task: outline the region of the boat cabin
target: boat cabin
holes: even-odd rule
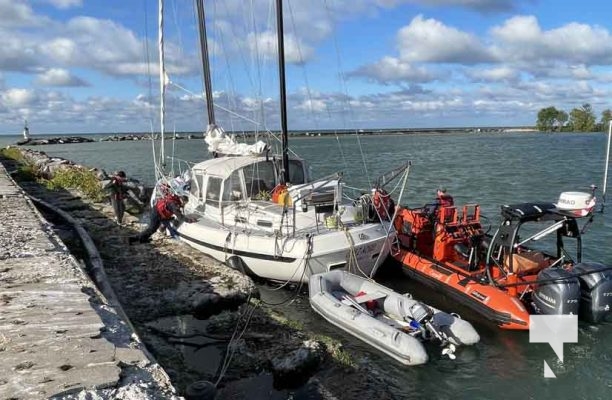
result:
[[[280,160],[263,157],[222,157],[204,161],[195,165],[191,171],[192,178],[191,193],[200,207],[204,205],[219,208],[237,201],[252,200],[270,200],[273,189],[281,182],[281,164]],[[290,159],[289,163],[290,183],[294,185],[303,184],[310,181],[310,171],[304,160],[298,159]]]

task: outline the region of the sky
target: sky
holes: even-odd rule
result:
[[[601,0],[564,1],[542,0],[283,0],[288,122],[289,130],[522,126],[534,126],[540,109],[552,106],[567,112],[589,103],[599,120],[602,111],[612,107],[612,2]],[[157,0],[0,0],[0,134],[20,134],[27,119],[31,133],[144,133],[160,130],[160,95]],[[204,0],[216,122],[228,131],[279,129],[279,93],[274,2],[269,0]],[[208,123],[205,101],[195,4],[192,0],[164,1],[163,18],[165,80],[164,115],[165,131],[203,131]]]

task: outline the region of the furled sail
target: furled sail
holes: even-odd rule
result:
[[[236,156],[247,155],[263,155],[268,149],[268,145],[262,141],[258,141],[252,144],[240,143],[236,141],[235,135],[227,135],[221,127],[212,124],[208,126],[205,138],[205,142],[208,144],[208,151],[215,154],[232,155]]]

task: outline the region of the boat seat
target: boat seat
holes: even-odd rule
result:
[[[455,251],[461,256],[466,259],[469,259],[470,251],[470,247],[468,246],[464,243],[460,242],[461,243],[456,243],[454,246]]]
[[[357,301],[357,303],[364,303],[369,301],[376,300],[386,297],[387,295],[386,293],[379,291],[374,291],[374,292],[359,294],[355,296],[354,297],[355,301]]]
[[[533,273],[549,266],[551,263],[543,253],[535,251],[531,252],[526,252],[518,254],[512,254],[513,272],[519,274]],[[509,257],[504,257],[504,266],[509,270]]]

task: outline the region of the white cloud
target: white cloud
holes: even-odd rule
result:
[[[326,102],[322,99],[306,99],[300,104],[296,105],[295,109],[304,111],[308,113],[313,112],[319,113],[327,111],[327,106]]]
[[[64,69],[56,68],[52,68],[38,75],[36,79],[36,84],[43,86],[64,86],[68,87],[85,86],[89,86],[86,82],[79,78],[73,75],[68,71]]]
[[[15,88],[11,88],[0,93],[0,102],[3,106],[8,107],[13,107],[17,108],[29,106],[34,104],[38,97],[35,91],[31,89]]]
[[[36,43],[35,43],[29,39],[11,35],[9,31],[4,31],[0,29],[0,37],[2,37],[2,45],[0,45],[0,70],[9,71],[18,71],[22,72],[30,70],[40,64],[40,61],[36,49]]]
[[[477,81],[502,82],[515,82],[519,80],[520,76],[519,72],[515,69],[511,67],[507,66],[498,66],[500,67],[477,69],[471,70],[466,73],[472,80]]]
[[[436,79],[435,75],[429,72],[423,67],[416,67],[409,63],[405,62],[393,57],[386,57],[373,64],[362,67],[349,75],[358,75],[365,76],[383,83],[387,83],[397,81],[406,81],[423,83],[424,82],[430,82]]]
[[[258,54],[266,59],[275,60],[277,57],[277,36],[275,32],[267,31],[260,34],[249,34],[247,40],[250,51],[254,54]],[[297,40],[294,36],[285,34],[284,40],[285,59],[287,63],[302,64],[309,60],[313,56],[314,52],[312,48]]]
[[[612,63],[612,37],[607,29],[602,27],[576,23],[569,23],[557,28],[546,31],[542,30],[535,16],[517,16],[507,20],[503,25],[491,28],[491,34],[496,43],[495,50],[501,60],[529,62],[556,62],[561,61],[573,64],[600,65],[606,65]]]
[[[65,64],[65,65],[76,64],[75,60],[76,60],[80,52],[77,44],[74,40],[63,37],[57,37],[41,45],[41,52],[55,61]]]
[[[492,57],[476,36],[470,34],[448,26],[434,19],[424,19],[422,15],[414,17],[409,25],[400,29],[397,36],[397,44],[401,61],[411,62],[434,62],[471,64],[492,61]]]
[[[0,0],[0,27],[16,27],[35,26],[41,24],[48,19],[35,15],[29,4],[23,0]]]
[[[82,6],[83,2],[82,0],[48,0],[52,5],[60,9],[66,9],[74,7],[78,7]]]

